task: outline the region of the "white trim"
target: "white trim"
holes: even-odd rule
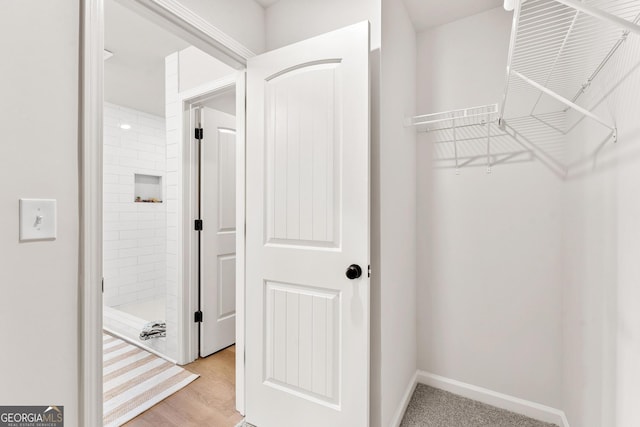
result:
[[[161,358],[171,363],[178,365],[177,361],[154,349],[146,345],[142,342],[137,341],[111,328],[103,327],[103,330],[125,342],[126,342],[140,348]]]
[[[101,291],[102,269],[102,169],[103,125],[104,9],[103,0],[81,0],[81,88],[79,162],[80,225],[78,287],[78,332],[79,338],[78,359],[78,406],[79,410],[78,424],[85,426],[102,426],[103,415],[102,394],[102,295]],[[176,0],[117,0],[167,28],[197,47],[236,69],[244,69],[248,58],[255,56],[251,51],[191,11],[185,8]]]
[[[390,427],[399,427],[410,402],[416,387],[418,383],[418,371],[412,377],[408,384],[407,388],[404,394],[399,406],[396,411],[390,423]]]
[[[253,57],[255,53],[186,7],[176,0],[116,0],[129,8],[158,23],[189,43],[211,55],[228,65],[239,70],[245,68],[247,59]]]
[[[246,240],[245,231],[246,215],[245,211],[246,195],[246,93],[246,72],[242,71],[237,74],[236,87],[236,184],[237,191],[236,202],[236,279],[237,283],[236,292],[236,408],[240,414],[245,415],[245,338],[246,334],[245,325],[246,314],[245,307],[245,273],[246,265],[245,252]]]
[[[178,216],[184,225],[178,232],[182,262],[179,266],[178,277],[182,277],[181,301],[178,305],[179,312],[180,347],[183,351],[179,357],[179,364],[185,364],[196,359],[198,354],[198,329],[192,318],[192,313],[196,311],[197,303],[195,292],[197,272],[197,261],[193,255],[196,250],[196,243],[191,220],[195,218],[196,198],[194,182],[195,178],[195,150],[193,149],[190,110],[190,106],[235,86],[236,90],[236,192],[236,310],[236,409],[243,415],[245,406],[245,362],[244,358],[245,344],[245,230],[244,226],[245,222],[245,71],[216,80],[178,94],[178,106],[179,128],[182,132],[181,145],[182,160],[180,164],[183,170],[179,172],[182,182],[180,187],[182,202]]]
[[[503,409],[527,416],[544,422],[553,423],[563,427],[569,427],[564,412],[560,410],[547,406],[480,387],[419,370],[417,373],[417,382],[444,390],[471,399]]]
[[[233,87],[236,82],[236,78],[235,74],[233,74],[218,79],[218,80],[208,82],[178,93],[178,100],[184,102],[195,103],[199,101],[202,101],[210,97],[216,93]]]
[[[178,227],[178,258],[182,260],[178,265],[178,277],[182,278],[179,292],[178,311],[179,347],[181,351],[178,357],[178,363],[183,365],[198,359],[198,331],[197,324],[193,322],[193,314],[197,309],[197,295],[195,291],[197,284],[197,271],[198,265],[196,257],[197,245],[193,229],[193,221],[196,217],[197,201],[196,190],[194,184],[196,170],[193,166],[196,161],[191,128],[190,106],[211,96],[218,92],[224,91],[234,86],[236,82],[235,74],[207,83],[186,91],[178,93],[177,111],[179,132],[181,133],[180,146],[181,159],[178,166],[179,183],[178,188],[178,199],[183,202],[179,204],[178,223],[183,225]]]
[[[102,271],[102,162],[103,114],[103,69],[104,65],[103,20],[103,0],[82,0],[81,5],[81,67],[81,99],[80,118],[81,140],[79,144],[79,162],[80,224],[78,294],[79,312],[79,363],[78,424],[86,426],[95,426],[102,425],[102,384],[103,380],[102,371],[102,295],[101,291]]]

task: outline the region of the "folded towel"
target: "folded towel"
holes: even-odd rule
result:
[[[166,323],[163,321],[153,321],[146,324],[143,328],[140,334],[140,340],[148,340],[152,338],[166,337]]]

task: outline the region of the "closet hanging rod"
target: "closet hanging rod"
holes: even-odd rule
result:
[[[576,110],[584,115],[589,117],[598,122],[604,126],[615,132],[615,127],[606,122],[590,111],[568,100],[560,95],[540,84],[532,80],[515,70],[511,70],[513,74],[532,86],[537,89],[545,93],[569,107]]]
[[[626,29],[616,43],[598,66],[595,71],[591,74],[587,80],[580,88],[571,100],[571,101],[575,103],[591,84],[591,83],[598,75],[620,47],[621,47],[628,37],[629,31]],[[640,12],[634,20],[633,24],[637,25],[640,21]]]

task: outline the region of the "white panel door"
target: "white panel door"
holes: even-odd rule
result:
[[[246,420],[259,427],[368,427],[369,401],[369,327],[370,293],[367,269],[369,262],[369,24],[365,22],[251,58],[247,67],[247,126],[246,365]],[[360,267],[363,274],[350,280],[345,273],[352,264],[350,276]]]
[[[200,354],[204,357],[231,345],[235,342],[236,248],[236,152],[235,117],[231,115],[203,106],[201,110],[204,139],[202,143],[201,173],[202,179],[201,204],[204,227],[201,233],[201,254],[200,258],[201,278],[201,309],[203,313],[203,319],[200,330]]]

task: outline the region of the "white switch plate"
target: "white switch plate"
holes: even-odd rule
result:
[[[42,240],[55,239],[57,231],[56,222],[56,200],[46,199],[20,199],[20,241]]]

